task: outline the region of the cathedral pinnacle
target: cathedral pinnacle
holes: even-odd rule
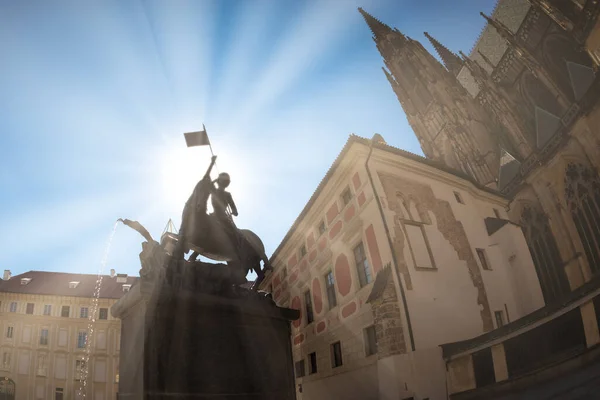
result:
[[[372,16],[359,6],[358,10],[364,18],[369,27],[373,34],[375,39],[378,40],[385,39],[386,35],[393,32],[392,28]]]
[[[456,76],[460,71],[463,64],[462,60],[454,53],[447,48],[434,38],[430,36],[428,32],[424,32],[424,34],[428,39],[431,43],[440,57],[447,70]]]

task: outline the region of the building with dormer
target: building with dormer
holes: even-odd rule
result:
[[[109,309],[139,278],[113,274],[102,277],[102,284],[98,286],[98,275],[31,271],[12,277],[9,270],[4,272],[4,279],[0,281],[0,383],[0,399],[54,399],[58,400],[83,398],[81,389],[85,388],[86,399],[115,400],[118,386],[121,322],[110,315]],[[95,307],[93,297],[99,286],[98,300]]]

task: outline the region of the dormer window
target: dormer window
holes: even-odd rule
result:
[[[69,282],[69,287],[70,289],[74,289],[77,288],[80,282],[78,281],[73,281]]]
[[[119,283],[126,283],[127,281],[127,274],[117,274],[116,282]]]
[[[127,292],[130,291],[132,285],[130,284],[126,284],[122,285],[122,288],[123,292]]]
[[[33,278],[21,278],[21,285],[27,285],[32,279]]]

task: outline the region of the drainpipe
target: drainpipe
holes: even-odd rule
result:
[[[397,259],[394,250],[390,232],[380,199],[377,192],[368,164],[373,151],[373,147],[374,143],[372,138],[370,142],[369,154],[365,163],[365,167],[368,177],[383,223],[389,247],[391,252],[394,269],[399,284],[401,296],[406,318],[409,337],[412,351],[415,351],[415,347],[411,322],[405,293],[400,275],[398,271],[399,269]]]

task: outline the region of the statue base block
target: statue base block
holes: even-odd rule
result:
[[[193,269],[202,268],[202,263],[179,262],[176,266],[177,274],[167,273],[172,267],[155,269],[149,274],[139,274],[155,278],[133,287],[112,309],[112,314],[122,320],[119,392],[119,399],[214,399],[224,400],[256,399],[295,400],[295,386],[290,337],[290,321],[299,317],[299,311],[277,307],[269,296],[239,287],[222,294],[206,293],[194,289],[195,285],[180,277],[195,275]]]

